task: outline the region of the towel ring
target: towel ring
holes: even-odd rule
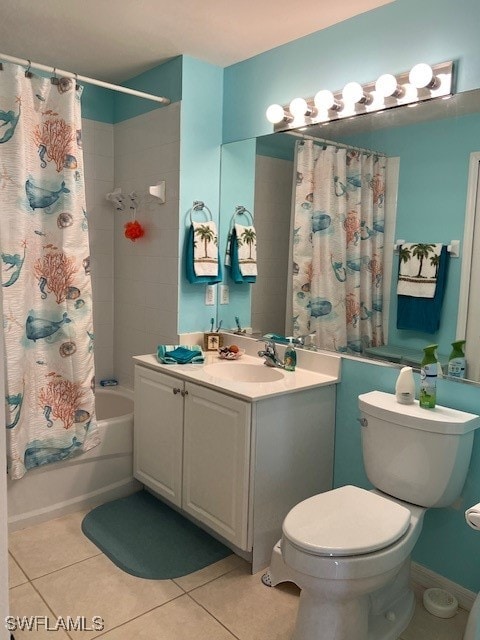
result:
[[[213,217],[211,211],[205,204],[203,201],[194,201],[192,206],[189,212],[190,223],[193,224],[192,213],[195,212],[203,212],[207,217],[207,221],[213,221]]]
[[[254,226],[254,219],[253,214],[242,205],[237,205],[230,221],[229,234],[231,234],[235,223],[235,217],[243,215],[246,217],[250,217],[251,226]]]

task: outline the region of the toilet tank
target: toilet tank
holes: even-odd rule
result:
[[[480,426],[480,416],[440,406],[433,409],[422,409],[417,402],[409,406],[397,403],[395,395],[377,391],[359,395],[359,406],[362,417],[362,446],[365,469],[369,481],[378,489],[401,500],[426,507],[442,507],[450,505],[461,493],[469,466],[475,429]]]

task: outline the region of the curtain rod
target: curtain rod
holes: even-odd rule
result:
[[[384,157],[388,157],[386,153],[358,147],[351,145],[322,138],[319,138],[294,131],[286,131],[282,132],[292,136],[306,139],[311,140],[315,142],[322,143],[333,146],[341,148],[349,149],[357,151],[365,152]]]
[[[17,64],[31,68],[53,73],[76,80],[108,89],[161,103],[167,105],[171,103],[170,99],[164,97],[158,96],[117,85],[98,80],[59,69],[54,67],[32,62],[30,60],[18,58],[0,53],[0,60]]]

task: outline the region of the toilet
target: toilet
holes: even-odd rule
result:
[[[273,586],[285,581],[295,582],[301,590],[293,640],[396,640],[408,625],[414,612],[415,600],[409,585],[411,553],[421,531],[426,508],[449,506],[460,494],[468,471],[475,429],[480,426],[479,416],[443,407],[427,410],[417,405],[400,405],[393,394],[375,391],[359,396],[364,464],[368,479],[376,489],[370,491],[354,486],[344,486],[309,498],[293,507],[284,520],[281,539],[274,548],[270,567],[263,580]]]

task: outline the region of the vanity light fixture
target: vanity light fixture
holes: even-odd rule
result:
[[[372,113],[399,106],[413,106],[423,101],[435,98],[446,98],[452,95],[453,77],[453,63],[449,61],[431,66],[424,63],[417,64],[411,70],[395,75],[386,73],[380,76],[376,81],[363,84],[356,82],[348,82],[341,91],[333,92],[326,89],[319,90],[313,98],[295,98],[287,105],[274,104],[269,106],[266,113],[268,120],[274,125],[274,132],[285,131],[315,124],[328,124],[329,122],[365,113]]]

